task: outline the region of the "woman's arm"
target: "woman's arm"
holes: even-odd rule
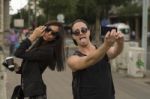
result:
[[[43,35],[43,33],[42,33],[44,30],[43,26],[39,26],[41,27],[36,28],[33,32],[29,37],[30,38],[25,39],[16,50],[15,55],[16,57],[28,60],[44,61],[48,60],[49,59],[53,56],[53,48],[52,46],[47,44],[47,45],[34,49],[36,50],[31,51],[27,51],[30,46],[31,46],[33,42]]]
[[[31,46],[31,42],[28,38],[24,40],[20,43],[20,45],[16,50],[14,55],[17,57],[22,58],[22,54],[26,53],[27,49]]]
[[[41,61],[46,62],[51,60],[54,56],[53,54],[54,54],[53,46],[49,45],[48,44],[41,47],[35,49],[31,51],[27,51],[27,50],[29,46],[29,41],[31,45],[31,43],[29,39],[26,39],[26,40],[22,42],[17,50],[16,49],[15,55],[16,57],[21,58],[27,60],[37,61]]]

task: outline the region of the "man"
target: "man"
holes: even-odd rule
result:
[[[67,62],[69,66],[73,72],[73,79],[72,83],[73,93],[74,99],[114,99],[115,97],[114,92],[115,94],[114,89],[111,72],[109,60],[114,58],[122,52],[124,39],[123,38],[123,34],[114,30],[108,31],[104,39],[104,43],[99,47],[98,48],[93,44],[91,43],[90,38],[91,33],[87,24],[84,20],[79,19],[75,21],[74,21],[71,28],[72,32],[72,37],[74,42],[77,46],[78,48],[73,55],[68,58]]]

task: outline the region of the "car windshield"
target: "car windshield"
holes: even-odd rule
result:
[[[130,30],[131,29],[120,29],[121,32],[125,34],[129,34]]]

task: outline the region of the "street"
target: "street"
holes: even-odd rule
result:
[[[65,58],[73,54],[75,49],[79,47],[79,50],[85,49],[85,52],[87,51],[86,55],[90,55],[86,49],[88,45],[91,54],[94,49],[92,43],[98,47],[105,39],[109,41],[107,45],[113,45],[110,43],[115,43],[116,48],[113,48],[115,53],[119,53],[120,55],[119,58],[115,57],[116,60],[111,62],[112,68],[112,72],[115,89],[115,99],[150,99],[150,35],[150,25],[149,20],[150,14],[150,0],[0,0],[0,63],[1,61],[0,70],[0,99],[11,99],[11,96],[15,87],[16,86],[21,84],[21,79],[20,75],[10,71],[4,68],[2,64],[7,56],[13,56],[16,49],[20,45],[19,43],[26,38],[30,37],[31,43],[39,38],[43,38],[44,44],[42,41],[33,48],[45,46],[47,42],[64,41],[58,39],[64,38],[65,42],[64,46],[65,50]],[[48,67],[43,74],[43,80],[47,87],[47,99],[73,99],[72,92],[72,72],[67,65],[65,71],[61,72],[51,71]],[[127,75],[127,71],[131,75],[142,74],[142,77],[144,71],[144,78],[137,78]],[[31,34],[37,33],[35,27],[44,26],[40,32],[38,36]],[[60,22],[57,29],[57,25],[48,23],[54,21]],[[109,27],[110,34],[108,31],[103,31],[104,27],[102,26]],[[80,18],[79,24],[75,25],[78,21],[73,22],[73,20]],[[21,59],[15,61],[20,65]],[[111,32],[112,27],[114,29],[119,33],[115,33],[114,30]],[[118,49],[123,49],[121,55]],[[61,54],[54,53],[52,55],[56,56]],[[37,57],[39,57],[44,59],[41,54]],[[124,39],[124,47],[122,43],[121,43]],[[109,49],[105,52],[108,54]],[[75,42],[80,44],[75,45]],[[103,52],[103,49],[98,52]],[[34,67],[32,71],[34,74]],[[112,56],[113,52],[110,51]],[[64,28],[58,28],[62,26]],[[105,36],[106,32],[108,35]],[[54,43],[57,45],[58,43]],[[58,46],[58,50],[60,50]],[[44,53],[48,51],[44,51]],[[58,59],[60,58],[54,57]]]
[[[146,72],[146,76],[143,78],[137,78],[129,77],[126,73],[120,72],[116,72],[112,71],[115,88],[116,94],[116,99],[149,99],[150,95],[150,71],[148,71]],[[66,65],[66,70],[62,72],[51,71],[48,67],[43,74],[43,78],[45,83],[47,86],[47,99],[73,99],[72,94],[71,84],[72,78],[72,73],[70,69]],[[7,75],[6,82],[7,95],[7,99],[10,99],[11,95],[12,95],[13,89],[16,85],[20,84],[20,75],[16,74],[14,73],[16,72],[11,72],[7,70],[6,71]],[[66,55],[67,56],[68,56],[72,54],[74,49],[70,49]],[[21,60],[17,58],[15,58],[16,62],[19,64],[21,64]]]
[[[133,78],[126,76],[128,75],[122,74],[121,74],[113,72],[113,75],[116,92],[116,99],[149,99],[150,95],[150,72],[147,77],[143,78]],[[69,68],[67,67],[66,66],[66,71],[62,72],[59,72],[51,71],[47,68],[43,75],[43,78],[47,86],[47,93],[48,99],[72,99],[72,93],[71,86],[72,74]],[[12,72],[7,71],[7,99],[10,99],[10,97],[13,91],[14,86],[15,86],[18,84],[20,84],[20,77],[19,75]]]

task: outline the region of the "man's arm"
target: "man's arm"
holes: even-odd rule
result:
[[[73,71],[81,70],[86,68],[93,64],[94,64],[99,60],[103,58],[106,52],[109,48],[107,45],[103,44],[102,46],[98,48],[95,52],[91,53],[89,54],[91,55],[80,57],[76,55],[74,55],[68,58],[67,62],[70,67],[72,70]]]
[[[94,64],[98,61],[102,59],[110,47],[111,46],[112,46],[115,40],[115,38],[113,34],[109,32],[108,32],[105,37],[104,43],[97,49],[93,52],[86,56],[80,57],[76,55],[74,55],[68,58],[67,62],[69,66],[72,70],[73,71],[81,70],[86,68]]]
[[[116,34],[116,41],[114,45],[107,51],[107,56],[108,54],[109,59],[112,59],[119,55],[122,51],[124,46],[124,37],[123,33],[120,32]]]

